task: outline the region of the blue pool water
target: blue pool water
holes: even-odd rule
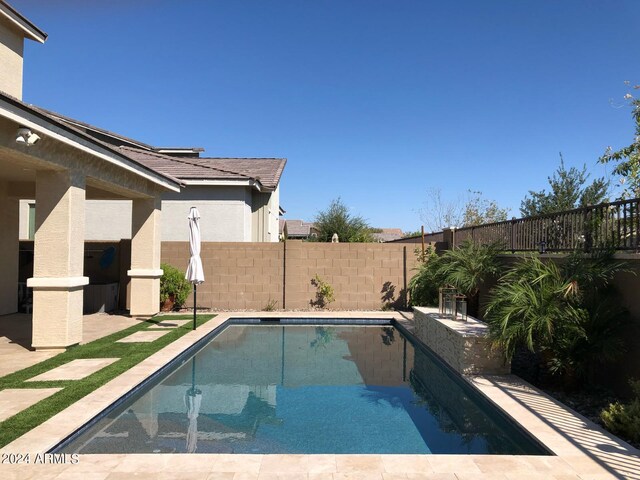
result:
[[[407,338],[394,326],[292,325],[230,325],[195,355],[155,384],[144,389],[57,450],[61,452],[98,453],[150,453],[154,452],[231,453],[353,453],[547,454],[542,448],[440,363],[426,347]]]

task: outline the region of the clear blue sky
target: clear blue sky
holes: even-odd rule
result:
[[[624,106],[625,80],[640,84],[640,61],[638,55],[639,0],[488,0],[484,1],[370,0],[106,0],[10,0],[14,6],[50,35],[45,45],[27,42],[24,100],[155,145],[204,147],[208,156],[286,157],[288,162],[281,185],[281,202],[289,218],[310,219],[339,195],[354,213],[363,215],[374,226],[416,230],[421,224],[419,216],[428,188],[441,188],[449,199],[468,189],[479,190],[517,216],[520,201],[528,190],[546,187],[546,178],[557,167],[559,151],[569,166],[586,164],[598,176],[606,171],[595,163],[608,145],[619,147],[630,144],[634,133],[629,108]]]

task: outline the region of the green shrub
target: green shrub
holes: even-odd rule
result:
[[[278,303],[277,300],[269,298],[269,299],[267,303],[262,309],[262,311],[275,311]]]
[[[440,258],[435,252],[434,248],[428,247],[425,251],[424,255],[419,251],[415,252],[418,258],[419,266],[416,273],[411,279],[408,286],[410,297],[410,304],[413,306],[437,306],[438,302],[438,288],[443,285],[443,280],[439,274]]]
[[[335,295],[334,288],[327,282],[320,278],[317,273],[311,281],[312,285],[317,288],[316,295],[316,300],[310,302],[312,306],[323,308],[335,300]]]
[[[632,381],[629,382],[634,393],[634,397],[630,403],[622,404],[619,402],[615,402],[601,412],[601,419],[608,430],[629,440],[636,443],[640,442],[640,380]]]
[[[168,264],[163,263],[161,266],[163,273],[160,282],[160,301],[165,302],[170,296],[174,297],[175,306],[182,306],[185,302],[191,291],[192,287],[191,283],[185,279],[185,273],[174,267]]]

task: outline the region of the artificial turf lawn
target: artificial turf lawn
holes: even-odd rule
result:
[[[41,388],[64,387],[62,390],[11,417],[0,423],[0,447],[4,446],[42,423],[88,394],[142,361],[193,329],[192,322],[169,330],[164,336],[152,342],[144,343],[117,343],[115,342],[138,331],[153,328],[155,324],[169,320],[193,319],[193,315],[162,315],[86,344],[71,347],[63,353],[27,368],[0,378],[0,390],[12,388]],[[114,358],[119,357],[118,361],[80,380],[24,382],[26,380],[76,359]],[[197,315],[197,326],[203,325],[215,315]]]

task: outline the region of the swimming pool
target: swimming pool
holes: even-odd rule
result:
[[[142,387],[56,447],[54,452],[75,453],[320,453],[520,454],[540,455],[548,452],[452,371],[445,366],[423,345],[401,327],[388,322],[359,320],[359,325],[347,325],[340,321],[292,320],[277,322],[231,321],[205,341],[197,353],[172,365],[160,376]]]

